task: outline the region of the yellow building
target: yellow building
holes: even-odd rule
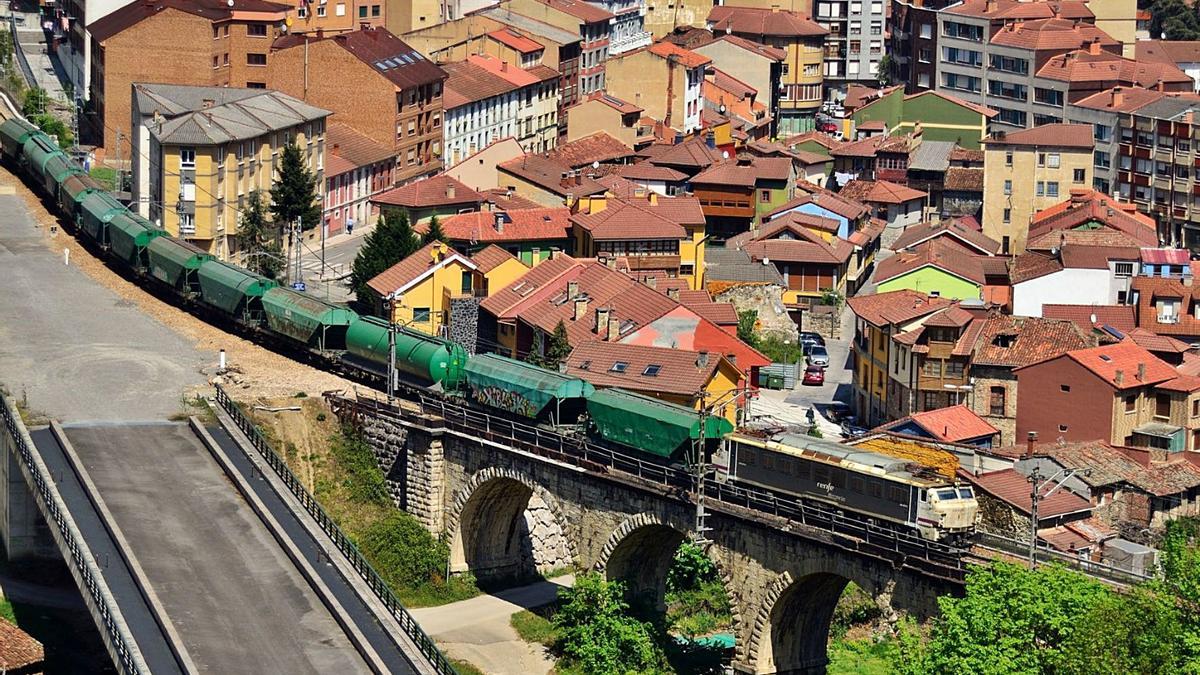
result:
[[[594,195],[579,202],[577,212],[571,217],[575,254],[580,257],[623,257],[634,277],[656,274],[685,279],[692,290],[703,289],[704,255],[706,244],[706,221],[698,199],[690,196],[665,197],[647,189],[645,197],[615,197],[610,193]]]
[[[853,405],[861,425],[872,428],[887,420],[887,404],[890,393],[889,381],[890,363],[898,350],[892,342],[892,337],[903,331],[901,327],[933,312],[950,305],[951,301],[943,298],[931,297],[916,291],[906,289],[892,292],[852,297],[846,301],[855,316],[855,332],[852,348],[854,366],[853,381]]]
[[[714,413],[725,417],[737,425],[745,382],[738,368],[724,356],[710,353],[596,340],[577,344],[566,361],[566,373],[590,382],[598,387],[618,387],[698,410],[703,406],[710,406]]]
[[[492,244],[474,254],[471,259],[477,266],[477,281],[482,278],[482,285],[476,284],[476,294],[486,298],[490,290],[505,288],[523,276],[531,268],[519,259],[499,246]]]
[[[1068,199],[1072,188],[1091,189],[1092,183],[1094,139],[1092,125],[1074,124],[1050,124],[1031,129],[994,135],[983,142],[985,151],[984,176],[983,234],[1001,243],[1001,255],[1024,253],[1032,218],[1039,211]]]
[[[639,124],[643,109],[605,92],[595,92],[584,101],[571,108],[568,118],[567,142],[571,142],[603,131],[630,147],[637,147],[642,139],[638,137]]]
[[[296,142],[311,174],[320,175],[324,168],[326,118],[332,113],[272,90],[135,83],[133,93],[133,139],[138,151],[133,154],[132,205],[141,215],[157,223],[174,236],[181,237],[222,259],[238,261],[238,219],[251,193],[259,190],[266,206],[285,145]],[[317,180],[318,198],[323,193],[325,180]]]
[[[713,62],[710,58],[667,42],[658,42],[647,48],[630,51],[608,58],[606,91],[623,101],[644,109],[644,114],[672,128],[688,133],[702,128],[701,117],[703,106],[702,86],[705,68]]]
[[[474,261],[458,253],[442,242],[432,242],[369,281],[367,285],[373,292],[373,301],[382,316],[386,316],[390,305],[392,320],[397,324],[432,335],[446,336],[446,326],[454,322],[456,312],[460,307],[470,315],[477,289],[483,290],[484,282],[478,266]],[[460,304],[456,300],[471,300]]]
[[[824,43],[829,31],[815,22],[804,12],[781,9],[778,3],[766,8],[725,6],[714,6],[708,16],[707,26],[715,35],[729,34],[782,50],[786,53],[779,80],[780,90],[777,106],[772,112],[777,115],[776,134],[781,137],[802,133],[815,129],[816,115],[824,100]],[[759,91],[760,101],[770,104],[774,101],[769,91]]]

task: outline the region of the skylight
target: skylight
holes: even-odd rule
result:
[[[658,364],[651,364],[647,365],[642,374],[643,376],[650,377],[656,377],[660,373],[662,366]]]
[[[627,369],[629,364],[627,362],[619,361],[613,364],[610,369],[610,372],[617,373],[625,373]]]

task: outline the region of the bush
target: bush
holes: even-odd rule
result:
[[[623,600],[624,586],[621,582],[608,582],[600,574],[588,573],[577,577],[573,588],[560,590],[561,607],[553,620],[558,636],[556,650],[585,673],[651,673],[662,672],[665,660],[662,650],[655,642],[652,626],[629,616],[629,605]]]
[[[370,525],[360,537],[359,546],[385,581],[394,587],[415,587],[433,580],[441,581],[444,577],[449,556],[448,545],[436,539],[411,515],[395,510],[382,519]]]
[[[341,479],[342,485],[346,488],[351,500],[363,504],[387,505],[391,503],[384,476],[377,464],[372,449],[356,430],[347,426],[331,440],[331,452],[343,469]]]

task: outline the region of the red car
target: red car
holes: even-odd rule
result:
[[[808,385],[819,386],[824,384],[825,372],[824,368],[817,366],[808,366],[805,370],[802,381],[802,385]]]

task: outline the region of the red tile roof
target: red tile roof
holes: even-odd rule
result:
[[[888,204],[903,204],[907,202],[926,198],[928,193],[884,180],[869,181],[865,180],[852,180],[843,187],[839,194],[845,198],[862,202],[868,202]]]
[[[1080,473],[1076,476],[1089,486],[1100,487],[1124,483],[1156,496],[1174,495],[1194,488],[1200,484],[1200,470],[1186,460],[1164,464],[1151,464],[1147,452],[1129,448],[1119,448],[1101,441],[1085,442],[1047,443],[1036,444],[1034,451],[1035,456],[1044,456],[1069,469],[1090,469],[1088,473]],[[1023,447],[1013,449],[1019,452],[1023,451]],[[1039,500],[1039,511],[1044,502]],[[1056,495],[1066,490],[1060,490]]]
[[[588,96],[588,101],[598,101],[606,105],[622,114],[631,114],[644,112],[644,108],[625,101],[603,91],[596,91]]]
[[[1185,265],[1189,265],[1191,260],[1189,251],[1185,249],[1165,248],[1142,248],[1140,258],[1143,263],[1156,264]]]
[[[477,212],[454,215],[441,222],[441,228],[448,238],[454,241],[491,242],[559,241],[570,238],[570,210],[564,207],[510,210],[505,212]],[[498,227],[498,219],[505,220]]]
[[[657,42],[648,47],[649,52],[665,59],[673,59],[685,68],[698,68],[711,64],[713,59],[706,56],[678,46],[669,42]]]
[[[545,49],[544,45],[524,35],[519,34],[510,28],[506,27],[488,33],[488,36],[509,47],[524,54],[534,53]]]
[[[448,264],[452,261],[457,261],[469,269],[475,269],[475,263],[451,249],[446,244],[439,242],[431,242],[425,246],[368,281],[367,285],[380,296],[385,297],[403,288],[417,279],[430,270],[442,264]]]
[[[1107,269],[1110,261],[1136,261],[1139,257],[1139,249],[1135,247],[1114,247],[1069,245],[1062,247],[1059,252],[1060,259],[1064,268],[1071,269]]]
[[[1028,251],[1011,259],[1009,266],[1010,283],[1014,285],[1059,272],[1064,268],[1061,262],[1054,256],[1032,251]]]
[[[577,213],[571,216],[571,222],[590,233],[594,240],[681,240],[687,237],[687,232],[679,223],[665,217],[651,208],[632,200],[610,199],[605,209],[591,213]]]
[[[18,627],[5,619],[0,618],[0,672],[41,672],[39,668],[29,669],[35,666],[42,665],[45,657],[43,645]]]
[[[565,276],[575,277],[585,263],[564,254],[557,254],[536,266],[520,278],[505,288],[492,290],[490,295],[481,302],[481,307],[499,319],[511,319],[516,316],[515,312],[521,304],[537,296],[544,296],[553,292],[560,280],[565,286]]]
[[[1136,50],[1135,57],[1140,62],[1154,62],[1175,64],[1200,62],[1200,41],[1139,40],[1136,43]]]
[[[652,394],[663,393],[682,395],[695,395],[702,391],[712,378],[724,357],[683,350],[599,341],[589,341],[578,344],[566,360],[566,374],[583,379],[602,387],[619,387]]]
[[[1166,381],[1178,376],[1171,366],[1156,357],[1144,348],[1131,341],[1128,341],[1068,352],[1066,356],[1091,372],[1118,390]],[[1139,380],[1137,376],[1139,366],[1145,366],[1145,376]],[[1116,374],[1119,370],[1123,377],[1120,383],[1116,383]]]
[[[292,48],[301,48],[319,41],[328,40],[341,47],[367,65],[394,85],[402,89],[443,81],[448,77],[446,72],[385,28],[370,27],[343,33],[328,33],[321,37],[308,33],[302,34],[290,33],[275,40],[270,47],[273,51]]]
[[[1094,15],[1088,8],[1086,3],[1074,0],[1067,0],[1052,2],[1023,2],[1019,0],[965,0],[965,1],[947,8],[947,13],[968,16],[997,19],[1034,19],[1058,16],[1068,19],[1092,19]]]
[[[579,19],[586,23],[607,22],[614,18],[613,14],[596,6],[581,0],[538,0],[543,4]]]
[[[494,56],[473,54],[464,61],[448,63],[443,66],[449,76],[444,85],[443,105],[448,109],[460,107],[469,103],[481,101],[517,90],[540,82],[560,77],[558,72],[545,66],[540,65],[527,69],[522,69],[513,64],[509,64]]]
[[[1030,514],[1032,497],[1030,484],[1027,477],[1011,468],[977,475],[964,474],[965,478],[981,491],[1002,501],[1024,514]],[[1065,489],[1061,489],[1045,497],[1040,497],[1038,503],[1039,520],[1074,513],[1090,511],[1092,507],[1091,502]]]
[[[1022,317],[994,314],[980,320],[981,328],[972,347],[972,362],[979,365],[1015,368],[1059,356],[1067,352],[1094,346],[1096,340],[1090,336],[1091,327],[1079,327],[1070,321],[1041,317]]]
[[[702,169],[722,160],[722,152],[708,146],[704,139],[696,137],[690,137],[679,143],[659,152],[652,156],[649,160],[652,164],[697,169]]]
[[[1073,188],[1068,199],[1038,212],[1032,218],[1029,230],[1029,238],[1037,238],[1052,230],[1070,230],[1088,223],[1097,223],[1127,234],[1147,246],[1158,246],[1157,225],[1152,217],[1138,212],[1132,203],[1120,202],[1105,194],[1092,190]]]
[[[785,50],[773,47],[732,34],[724,34],[716,40],[719,41],[724,41],[777,62],[781,62],[786,59],[787,55]]]
[[[412,208],[423,208],[453,205],[472,205],[476,207],[484,201],[484,196],[449,175],[441,174],[397,187],[373,197],[372,201],[387,205],[395,205]]]
[[[847,304],[856,315],[871,324],[881,327],[892,324],[905,323],[950,305],[951,301],[945,298],[928,296],[922,293],[908,289],[853,297],[847,300]]]
[[[985,283],[986,277],[981,261],[984,256],[973,255],[962,250],[959,246],[950,244],[943,240],[937,239],[922,244],[911,250],[900,252],[876,264],[875,282],[881,283],[925,267],[934,267],[946,272],[981,285]]]
[[[643,161],[635,164],[625,165],[617,168],[617,175],[631,180],[677,182],[685,181],[689,175],[665,166],[658,166],[650,162]]]
[[[1134,312],[1135,307],[1127,305],[1115,305],[1111,306],[1095,305],[1045,304],[1042,307],[1042,315],[1047,318],[1068,320],[1072,322],[1082,330],[1089,331],[1095,327],[1109,326],[1125,334],[1136,327]],[[1093,322],[1092,316],[1096,317]]]
[[[801,12],[768,8],[738,7],[722,5],[713,7],[707,18],[708,28],[716,33],[728,31],[742,35],[780,37],[823,37],[830,32]]]
[[[1200,390],[1200,377],[1189,375],[1181,375],[1173,379],[1156,385],[1156,389],[1191,393]]]
[[[328,124],[326,132],[326,145],[328,152],[325,170],[326,179],[354,169],[373,165],[377,163],[394,159],[397,153],[394,149],[379,144],[350,127],[344,124],[334,122]]]
[[[1074,83],[1092,82],[1113,83],[1137,87],[1152,88],[1161,83],[1167,85],[1186,85],[1190,90],[1192,79],[1172,63],[1141,62],[1108,52],[1095,53],[1085,48],[1050,58],[1037,72],[1038,77]]]
[[[621,159],[632,158],[635,154],[633,149],[604,131],[597,131],[589,135],[563,144],[546,154],[549,159],[572,168],[590,167],[594,162],[603,163]]]
[[[982,141],[989,146],[1034,146],[1093,149],[1094,143],[1092,124],[1048,124],[1033,128],[1005,133],[1003,137],[994,136]]]
[[[1125,333],[1126,338],[1151,352],[1179,354],[1189,351],[1191,348],[1189,344],[1171,337],[1156,334],[1144,328],[1136,328]]]
[[[892,243],[891,248],[898,251],[913,247],[924,242],[940,238],[959,242],[967,249],[982,254],[994,255],[1000,251],[1001,244],[989,238],[979,231],[967,227],[956,220],[944,220],[938,223],[927,222],[911,225]]]
[[[515,260],[520,262],[517,258],[495,244],[492,244],[474,254],[471,259],[476,265],[479,272],[486,274],[500,265],[510,260]]]
[[[840,265],[847,261],[854,247],[849,241],[835,237],[832,243],[827,243],[818,238],[810,241],[775,239],[749,242],[743,249],[755,260],[768,260],[772,261]]]
[[[828,233],[836,234],[840,226],[840,221],[802,212],[794,211],[780,216],[762,224],[759,233],[752,238],[756,240],[779,238],[781,234],[788,233],[808,238],[801,230],[813,229]]]
[[[814,186],[815,190],[810,192],[807,186],[802,187],[798,184],[798,188],[805,190],[807,193],[798,195],[788,202],[768,213],[764,218],[770,220],[782,214],[793,210],[805,204],[811,203],[847,219],[852,221],[856,221],[869,213],[871,208],[861,203],[841,197],[836,193]]]
[[[733,160],[727,160],[716,163],[692,178],[692,184],[721,185],[735,185],[749,187],[756,185],[760,180],[787,181],[790,177],[793,169],[791,159],[781,157],[756,157],[743,155]]]
[[[993,34],[990,43],[997,45],[1038,51],[1055,50],[1072,50],[1094,43],[1106,47],[1119,49],[1120,43],[1093,24],[1083,23],[1061,18],[1049,18],[1012,22],[1007,24]]]
[[[603,193],[606,187],[585,175],[580,176],[578,185],[570,178],[564,178],[563,174],[571,172],[570,167],[538,155],[526,155],[498,164],[498,170],[509,173],[556,195],[563,196],[570,194],[576,197]]]
[[[1074,103],[1072,105],[1099,110],[1122,112],[1133,112],[1152,103],[1175,94],[1136,87],[1125,87],[1117,86],[1110,89],[1093,94]],[[1144,41],[1138,41],[1139,48]]]
[[[292,7],[288,4],[255,0],[232,0],[232,4],[227,4],[226,0],[155,0],[148,2],[131,2],[88,24],[87,28],[93,39],[102,42],[148,18],[154,16],[167,9],[177,10],[214,21],[228,20],[235,12],[259,12],[278,15],[279,20]]]
[[[939,441],[958,443],[993,435],[999,433],[997,429],[966,406],[961,404],[944,408],[911,414],[907,417],[885,425],[884,429],[891,429],[911,421],[919,426]]]
[[[1090,246],[1105,247],[1129,247],[1136,248],[1145,243],[1133,235],[1114,229],[1105,228],[1080,230],[1076,229],[1059,229],[1047,230],[1043,229],[1042,233],[1029,239],[1026,244],[1027,251],[1049,251],[1056,248],[1061,249],[1069,246],[1086,247]]]

